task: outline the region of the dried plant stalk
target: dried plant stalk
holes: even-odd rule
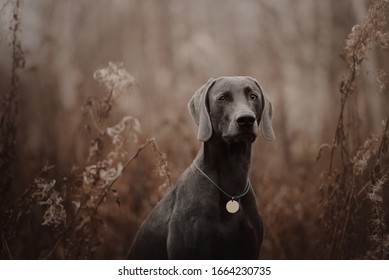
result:
[[[384,0],[374,0],[367,14],[362,23],[354,26],[346,41],[345,48],[345,60],[348,66],[347,74],[340,84],[341,104],[335,134],[331,145],[322,145],[330,148],[330,155],[328,171],[323,172],[320,189],[322,198],[323,213],[320,219],[327,232],[328,239],[324,242],[326,251],[325,258],[349,258],[356,254],[354,244],[362,241],[353,241],[353,228],[361,221],[360,210],[363,206],[364,200],[359,199],[362,192],[369,189],[369,184],[365,180],[370,180],[368,175],[375,166],[379,166],[380,152],[382,144],[381,135],[386,135],[386,128],[383,133],[369,136],[359,148],[355,149],[354,145],[357,141],[345,124],[345,110],[351,96],[356,94],[356,83],[360,70],[361,64],[366,57],[369,49],[372,45],[387,46],[389,37],[384,33],[384,29],[389,8],[389,2]],[[384,76],[381,72],[380,77],[380,85],[385,84]],[[377,211],[380,205],[373,203],[373,211]],[[377,184],[373,183],[369,191],[376,189]],[[340,164],[340,168],[335,168],[336,164]],[[321,148],[318,157],[319,158],[323,148]],[[355,121],[354,118],[348,121]],[[377,217],[371,219],[377,220]]]
[[[2,96],[1,100],[0,129],[0,173],[2,174],[0,178],[0,203],[4,199],[12,184],[12,171],[11,173],[12,164],[15,160],[17,138],[17,131],[16,120],[18,109],[19,79],[18,70],[24,68],[25,61],[19,36],[20,28],[20,20],[19,16],[20,2],[19,0],[5,3],[9,5],[13,4],[13,11],[10,25],[10,29],[12,34],[11,44],[12,58],[11,76],[10,85],[10,90]]]

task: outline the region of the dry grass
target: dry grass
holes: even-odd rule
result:
[[[370,248],[365,256],[369,258],[385,258],[387,254],[387,234],[384,222],[384,213],[382,205],[382,186],[386,185],[387,169],[387,159],[384,160],[388,138],[388,127],[389,117],[383,123],[383,129],[381,133],[370,135],[359,148],[356,144],[359,140],[356,133],[359,116],[355,112],[350,97],[357,95],[356,82],[360,71],[361,63],[366,59],[369,48],[375,45],[387,49],[389,38],[384,32],[389,2],[380,0],[374,1],[362,23],[353,27],[345,46],[345,60],[348,66],[347,76],[341,81],[340,88],[341,98],[340,111],[335,134],[331,145],[322,145],[330,148],[329,169],[323,172],[321,189],[323,209],[321,220],[327,234],[326,242],[324,258],[362,258],[370,239]],[[365,226],[366,231],[361,230],[361,225],[366,225],[368,221],[369,227]],[[383,73],[381,71],[379,78],[382,84]],[[364,215],[368,211],[372,211],[370,217]],[[346,116],[346,110],[354,112]],[[368,199],[373,205],[366,205]],[[381,251],[381,255],[371,253]]]
[[[166,99],[155,99],[144,88],[150,88],[136,80],[125,68],[123,63],[111,63],[93,73],[94,83],[102,88],[103,94],[96,93],[87,99],[83,97],[78,100],[78,111],[72,113],[81,122],[76,126],[77,134],[72,134],[61,126],[56,129],[49,143],[53,154],[64,149],[58,142],[72,143],[69,154],[62,157],[43,154],[39,158],[17,157],[21,150],[20,144],[18,111],[23,109],[19,103],[20,93],[20,71],[24,66],[24,56],[20,39],[20,0],[8,0],[0,9],[1,15],[6,7],[12,7],[9,25],[9,44],[12,58],[8,92],[2,93],[0,139],[0,222],[1,236],[0,259],[117,259],[123,258],[140,224],[149,211],[172,185],[186,164],[190,163],[198,147],[187,119],[174,112],[170,115],[162,115]],[[368,60],[372,50],[381,51],[386,58],[389,42],[387,27],[388,1],[375,0],[361,23],[353,27],[345,43],[343,58],[347,66],[347,71],[339,86],[340,97],[334,135],[331,144],[322,144],[315,163],[313,154],[304,150],[299,157],[293,155],[292,143],[300,141],[303,148],[307,141],[304,132],[288,135],[285,121],[275,119],[275,126],[284,128],[276,143],[262,143],[254,155],[255,166],[250,175],[259,200],[259,208],[265,224],[265,235],[261,258],[275,259],[387,259],[389,250],[388,212],[389,184],[388,152],[389,116],[385,115],[379,131],[369,130],[366,137],[361,137],[360,122],[366,117],[360,115],[356,101],[361,94],[375,94],[374,89],[364,92],[359,86],[364,62]],[[147,101],[156,102],[153,108],[159,108],[158,145],[154,135],[158,132],[144,130],[146,119],[142,121],[117,109],[123,99],[135,100],[138,93]],[[378,91],[387,91],[388,75],[381,67],[375,70]],[[35,175],[17,180],[18,174],[25,174],[25,168],[34,170]],[[46,118],[42,125],[58,126],[61,120]],[[33,167],[20,163],[17,159],[33,163]],[[286,116],[284,106],[276,112]],[[323,131],[328,132],[327,124],[323,124]],[[64,120],[71,117],[65,114]]]
[[[24,55],[21,47],[21,43],[19,37],[20,22],[19,17],[19,12],[20,0],[14,2],[14,4],[11,22],[10,23],[10,31],[12,35],[11,41],[12,59],[10,87],[9,91],[2,96],[0,107],[1,105],[0,124],[0,137],[2,140],[0,143],[0,173],[2,174],[0,180],[0,204],[8,191],[11,185],[13,175],[12,170],[15,159],[16,149],[15,143],[16,143],[17,134],[16,119],[18,111],[19,78],[18,71],[24,67]]]
[[[111,110],[115,104],[115,100],[122,94],[131,94],[131,90],[135,87],[135,82],[131,75],[124,69],[122,64],[110,62],[107,68],[97,70],[94,74],[94,78],[106,88],[107,95],[101,99],[89,98],[82,109],[85,117],[90,119],[91,125],[87,125],[88,133],[98,135],[90,141],[87,165],[81,170],[75,167],[68,172],[69,176],[55,179],[51,177],[50,172],[55,166],[46,164],[32,182],[15,202],[5,205],[2,226],[2,239],[3,247],[2,254],[8,258],[14,258],[8,244],[15,242],[20,238],[23,230],[20,225],[26,226],[26,223],[34,223],[38,219],[48,237],[44,245],[47,248],[39,252],[39,258],[48,259],[88,259],[96,257],[96,252],[101,245],[103,237],[101,236],[103,220],[99,214],[99,209],[110,195],[120,208],[121,199],[114,185],[130,165],[146,147],[150,146],[157,159],[155,170],[159,177],[163,177],[164,181],[160,188],[161,193],[172,186],[166,160],[166,155],[161,152],[153,137],[138,147],[138,136],[141,132],[141,126],[138,120],[132,116],[124,116],[116,125],[108,126]],[[128,152],[135,147],[133,155]]]

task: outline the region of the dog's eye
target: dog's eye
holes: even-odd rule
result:
[[[257,100],[258,98],[258,96],[257,95],[252,93],[251,95],[250,93],[250,99],[253,100]]]
[[[226,101],[227,99],[225,95],[220,95],[222,96],[218,97],[218,101]]]

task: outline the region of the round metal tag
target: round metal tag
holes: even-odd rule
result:
[[[226,207],[227,211],[232,214],[237,212],[238,211],[240,206],[238,201],[234,200],[231,200],[227,202]]]

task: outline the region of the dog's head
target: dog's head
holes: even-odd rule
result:
[[[215,79],[211,79],[199,89],[195,92],[188,105],[189,110],[193,119],[199,127],[198,134],[198,139],[204,142],[208,141],[211,137],[213,133],[217,136],[221,137],[227,142],[234,142],[247,141],[252,142],[256,139],[259,129],[266,140],[274,140],[275,137],[271,123],[273,115],[273,108],[271,103],[256,80],[250,77],[238,76],[232,76],[230,77],[222,77]]]

